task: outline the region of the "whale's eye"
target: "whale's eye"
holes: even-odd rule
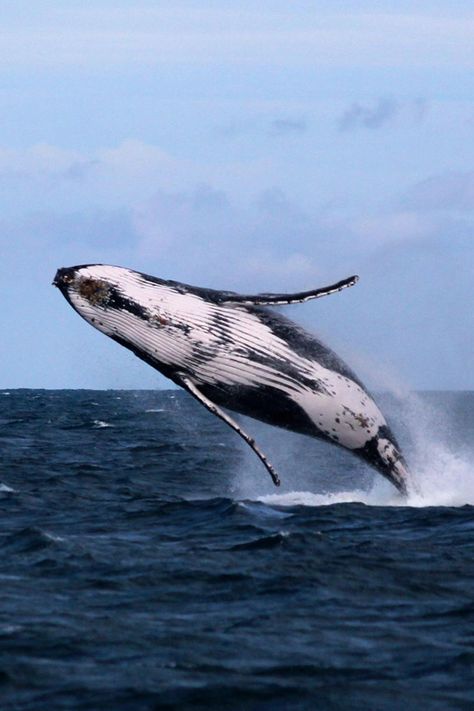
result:
[[[84,277],[79,280],[77,287],[78,293],[92,305],[106,305],[108,301],[110,291],[107,282],[97,279]]]

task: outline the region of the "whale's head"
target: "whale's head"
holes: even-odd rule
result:
[[[147,285],[150,285],[149,279],[144,275],[129,269],[99,264],[62,268],[58,269],[52,284],[59,289],[74,309],[88,322],[109,335],[117,330],[117,317],[131,315],[142,319],[147,319]]]
[[[121,345],[130,350],[137,356],[169,378],[175,380],[175,360],[173,350],[166,347],[167,341],[167,332],[171,328],[169,318],[170,303],[169,295],[179,299],[180,293],[167,282],[126,268],[99,264],[59,268],[53,282],[76,312],[91,325]]]
[[[79,266],[58,269],[53,282],[70,302],[80,313],[82,308],[86,314],[89,307],[106,306],[113,296],[114,282],[109,271],[119,268],[107,268],[107,273],[103,265],[83,265]]]
[[[89,323],[100,331],[129,348],[145,343],[151,325],[160,326],[160,301],[156,294],[160,289],[160,281],[129,269],[107,265],[95,264],[58,269],[53,282],[74,309]]]

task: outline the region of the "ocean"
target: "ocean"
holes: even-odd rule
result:
[[[276,490],[262,464],[240,438],[182,391],[90,391],[0,390],[0,709],[26,710],[262,709],[377,709],[474,709],[474,392],[446,392],[378,397],[400,441],[413,475],[414,488],[407,502],[382,477],[344,451],[330,445],[240,418],[281,474],[282,486]]]

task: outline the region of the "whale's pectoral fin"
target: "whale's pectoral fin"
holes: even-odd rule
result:
[[[180,373],[175,380],[211,412],[220,418],[239,434],[258,456],[267,469],[271,477],[273,482],[276,486],[280,486],[280,480],[274,468],[252,438],[241,428],[239,424],[235,421],[202,393],[195,384],[190,377],[184,374]]]
[[[356,284],[359,278],[356,274],[335,284],[328,286],[292,294],[281,294],[265,293],[254,295],[246,295],[234,294],[230,292],[221,294],[220,303],[233,303],[247,305],[283,305],[297,303],[301,303],[337,292]]]

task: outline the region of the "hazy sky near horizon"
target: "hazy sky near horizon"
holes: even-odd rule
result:
[[[0,53],[0,212],[2,325],[0,387],[164,387],[168,381],[80,319],[51,285],[56,268],[83,263],[112,263],[201,286],[248,291],[302,290],[359,273],[359,285],[340,294],[286,310],[286,314],[320,334],[375,388],[473,389],[474,172],[474,10],[471,2],[455,0],[281,2],[108,0],[18,1],[1,6]]]

